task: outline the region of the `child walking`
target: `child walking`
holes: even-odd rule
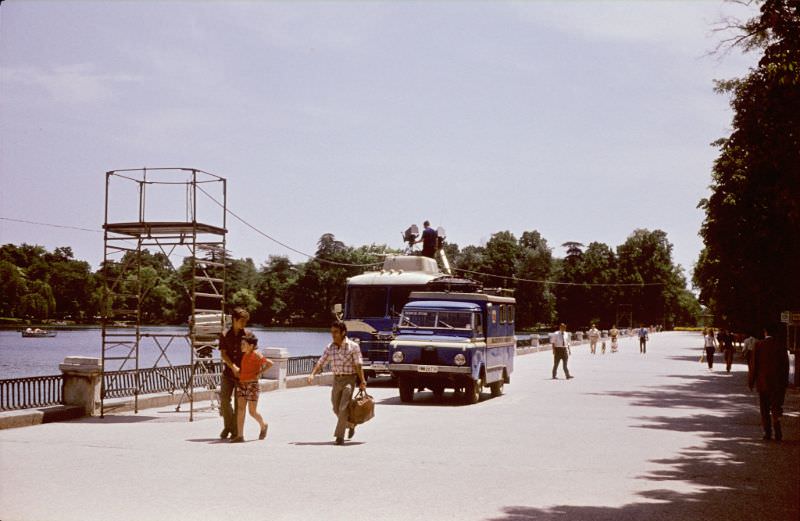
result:
[[[241,368],[233,367],[234,374],[239,378],[236,390],[236,396],[238,408],[237,415],[238,436],[232,439],[230,443],[239,443],[244,441],[245,403],[250,414],[258,423],[260,427],[259,439],[263,440],[267,434],[268,424],[264,422],[262,416],[258,413],[257,408],[260,390],[258,378],[262,371],[271,367],[273,363],[256,350],[258,339],[251,331],[246,331],[241,342],[242,357]]]

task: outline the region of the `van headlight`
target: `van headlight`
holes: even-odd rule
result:
[[[404,359],[404,355],[402,351],[395,351],[392,356],[392,358],[393,362],[397,363],[401,363]]]
[[[455,355],[454,359],[454,363],[459,366],[463,366],[466,362],[466,358],[463,354],[459,353]]]

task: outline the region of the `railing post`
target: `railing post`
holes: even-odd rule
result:
[[[264,356],[272,361],[274,365],[268,370],[261,375],[269,379],[278,380],[278,389],[285,389],[288,367],[288,362],[289,356],[288,349],[277,347],[268,347],[263,350]]]
[[[86,415],[94,416],[99,406],[102,374],[102,368],[100,358],[71,356],[65,358],[63,363],[58,365],[63,375],[63,389],[62,396],[64,405],[74,405],[83,407]]]

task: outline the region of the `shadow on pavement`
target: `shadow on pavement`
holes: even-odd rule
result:
[[[783,442],[762,442],[756,394],[747,391],[745,374],[740,370],[728,375],[715,369],[715,373],[696,375],[675,375],[667,377],[681,380],[674,385],[633,392],[609,393],[633,401],[629,406],[656,409],[698,409],[697,415],[678,417],[666,415],[642,416],[635,428],[697,433],[705,441],[698,446],[686,448],[673,459],[650,460],[659,465],[659,470],[636,478],[652,482],[654,488],[641,493],[642,502],[613,507],[563,505],[547,508],[513,505],[504,507],[499,516],[488,518],[497,521],[553,521],[580,520],[595,521],[642,520],[669,520],[794,521],[800,518],[800,429],[797,411],[800,404],[800,391],[791,388],[786,395]],[[658,483],[668,483],[688,489],[686,493],[659,488]],[[697,357],[681,356],[674,358],[697,364]]]
[[[161,418],[155,416],[123,415],[118,416],[112,415],[107,415],[103,418],[97,417],[85,417],[75,421],[80,423],[99,424],[115,424],[138,423],[161,420]]]
[[[432,391],[414,392],[414,398],[412,402],[402,402],[399,396],[395,396],[378,401],[377,404],[395,406],[409,406],[432,407],[461,407],[471,405],[464,402],[463,394],[457,395],[451,392],[446,392],[442,398],[436,398]],[[489,400],[489,395],[486,393],[482,393],[481,401]]]
[[[290,442],[290,445],[303,446],[336,446],[335,441],[329,441],[325,442]],[[345,441],[342,447],[363,445],[366,442],[358,441]]]
[[[197,443],[216,444],[227,445],[231,443],[228,439],[224,440],[217,437],[218,438],[210,438],[188,439],[185,441],[190,442]],[[245,440],[248,441],[262,441],[260,440]]]

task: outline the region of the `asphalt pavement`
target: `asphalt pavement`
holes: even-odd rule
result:
[[[590,355],[587,344],[574,348],[569,364],[574,380],[551,380],[552,354],[546,352],[516,357],[515,370],[503,396],[491,398],[487,390],[479,404],[465,405],[448,393],[438,403],[430,392],[418,393],[413,404],[400,403],[397,389],[380,382],[368,388],[377,401],[375,418],[357,429],[354,439],[343,446],[333,445],[334,418],[329,401],[330,387],[316,386],[262,393],[259,409],[270,425],[267,439],[259,442],[256,422],[247,418],[244,444],[220,442],[221,419],[214,411],[196,413],[194,422],[173,408],[153,409],[0,431],[0,517],[1,521],[98,520],[482,520],[603,520],[746,520],[795,521],[800,519],[800,395],[793,388],[787,396],[783,443],[761,441],[756,395],[747,391],[745,366],[737,361],[731,374],[726,374],[719,354],[713,373],[698,362],[703,341],[697,333],[661,333],[652,335],[647,355],[640,355],[636,338],[622,339],[620,353]]]

